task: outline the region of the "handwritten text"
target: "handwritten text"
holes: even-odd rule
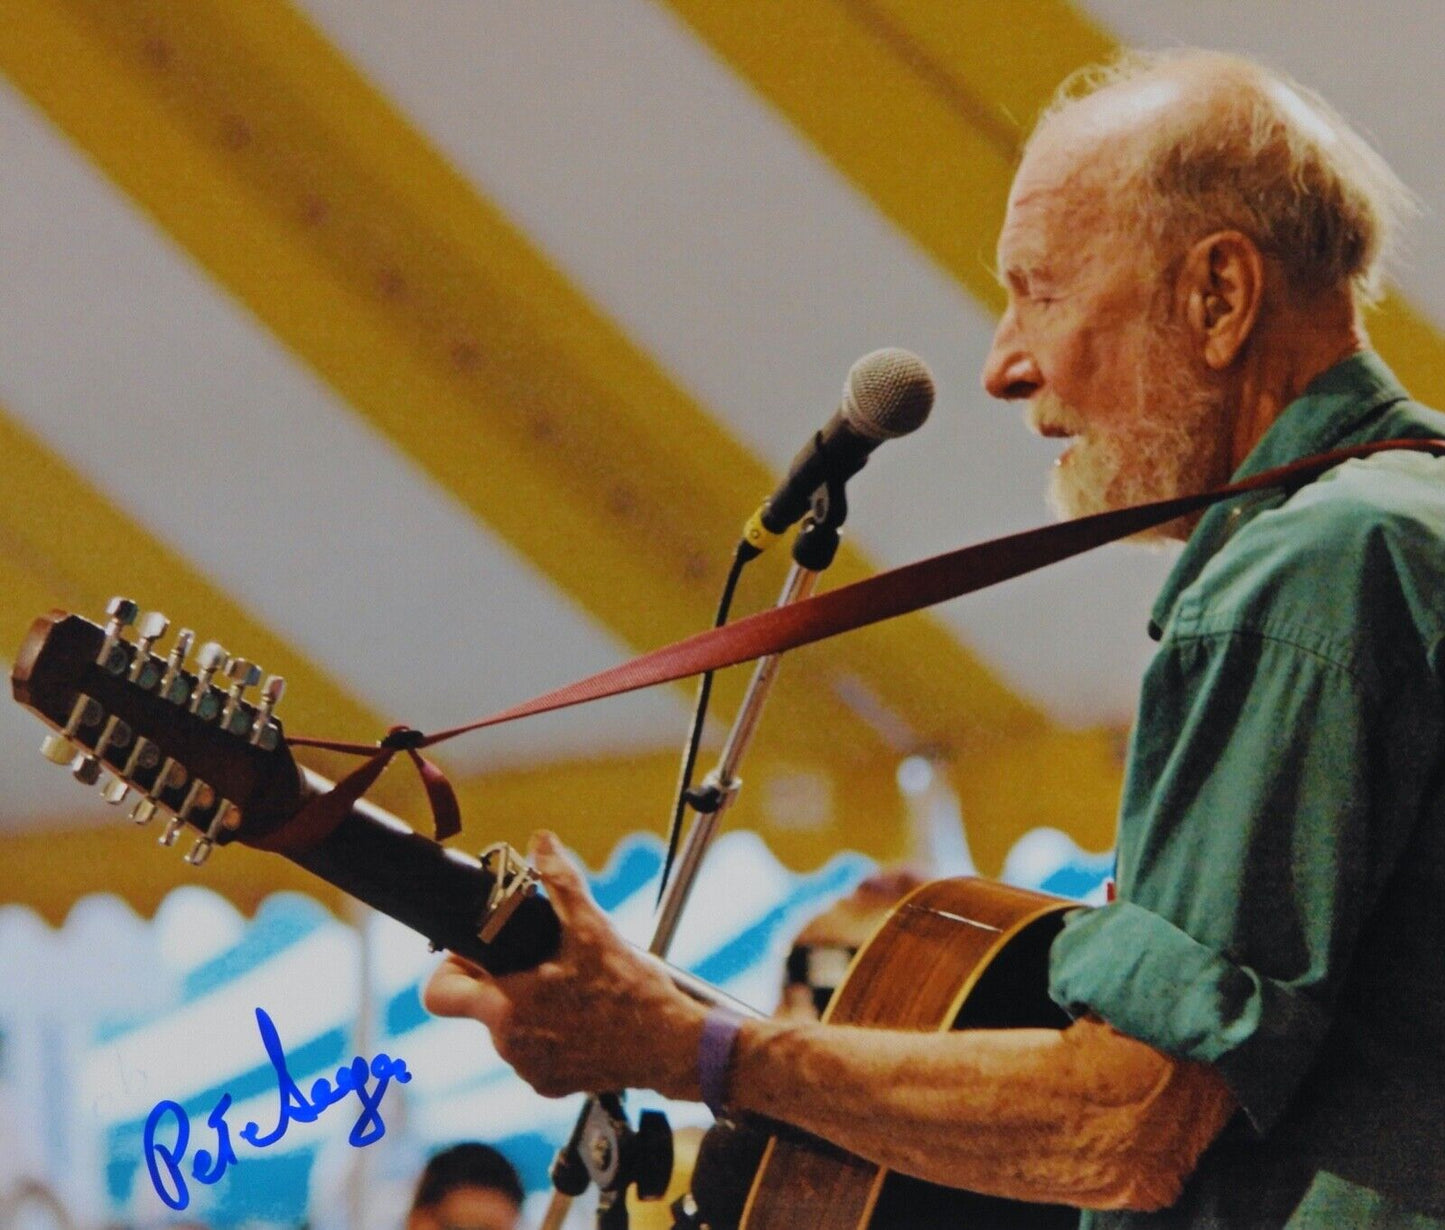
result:
[[[349,1133],[349,1144],[360,1148],[383,1138],[386,1130],[379,1103],[392,1079],[404,1084],[412,1079],[404,1060],[379,1053],[368,1064],[360,1055],[336,1070],[334,1081],[322,1076],[311,1083],[308,1100],[289,1073],[285,1053],[273,1021],[259,1006],[255,1011],[259,1032],[276,1078],[279,1106],[276,1127],[263,1134],[256,1122],[247,1122],[238,1132],[242,1140],[260,1149],[281,1141],[292,1122],[313,1123],[326,1108],[355,1092],[362,1111]],[[185,1209],[190,1201],[189,1189],[181,1168],[189,1143],[191,1128],[188,1112],[177,1102],[164,1099],[151,1110],[144,1127],[144,1150],[151,1181],[160,1198],[172,1209]],[[216,1137],[212,1149],[197,1149],[191,1158],[190,1175],[193,1180],[207,1185],[216,1183],[237,1160],[225,1116],[232,1103],[232,1094],[224,1092],[205,1121]],[[169,1145],[157,1141],[157,1134],[167,1120],[175,1120],[174,1139]],[[370,1078],[376,1079],[375,1087],[367,1088]]]

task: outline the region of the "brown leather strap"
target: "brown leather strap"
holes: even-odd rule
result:
[[[427,747],[461,734],[728,666],[798,647],[973,592],[1192,513],[1232,496],[1274,488],[1297,489],[1343,461],[1395,450],[1414,450],[1445,456],[1445,439],[1382,441],[1309,457],[1209,492],[1096,514],[999,538],[909,564],[794,604],[776,607],[681,640],[470,723],[412,739],[408,750]],[[378,758],[378,746],[297,737],[287,742]],[[440,793],[433,778],[426,783],[434,802]]]

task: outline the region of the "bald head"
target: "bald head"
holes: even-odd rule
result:
[[[1411,206],[1411,196],[1378,155],[1316,94],[1250,61],[1216,52],[1187,51],[1168,53],[1131,53],[1117,63],[1070,79],[1043,116],[1027,148],[1015,187],[1015,196],[1042,189],[1104,196],[1112,224],[1134,233],[1166,263],[1204,235],[1226,229],[1241,231],[1280,269],[1291,290],[1302,298],[1337,289],[1368,300],[1378,293],[1381,261],[1396,222]]]

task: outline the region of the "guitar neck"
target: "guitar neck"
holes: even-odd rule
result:
[[[165,658],[153,651],[168,622],[155,612],[140,620],[141,641],[129,642],[121,633],[137,620],[137,604],[119,597],[110,603],[105,628],[64,610],[37,617],[16,657],[11,679],[14,698],[52,728],[41,752],[89,785],[105,777],[102,793],[112,804],[136,797],[130,818],[143,825],[157,812],[169,817],[161,844],[169,846],[186,827],[200,835],[187,860],[199,867],[211,852],[234,842],[285,856],[312,874],[495,975],[532,968],[558,952],[562,929],[549,901],[535,892],[535,879],[507,847],[496,847],[479,858],[442,846],[372,803],[357,800],[343,813],[308,807],[333,790],[333,783],[296,763],[273,711],[285,682],[272,676],[255,704],[241,695],[260,675],[254,665],[209,642],[198,652],[195,672],[184,668],[195,635],[184,629]],[[752,1012],[684,971],[662,966],[679,988],[705,1003],[728,1002],[738,1011]],[[215,683],[223,664],[227,689]]]
[[[291,861],[357,899],[425,936],[434,947],[450,950],[496,975],[531,968],[555,954],[560,941],[560,926],[548,900],[535,894],[524,898],[498,933],[488,943],[479,938],[497,878],[477,858],[434,842],[378,806],[361,799],[329,834],[307,849],[283,852]],[[303,768],[304,793],[313,796],[331,789],[331,782]]]
[[[554,955],[560,943],[560,923],[545,896],[527,895],[490,943],[478,938],[496,878],[477,858],[434,842],[383,809],[362,799],[327,837],[304,851],[286,853],[286,857],[334,886],[428,938],[436,949],[448,949],[496,975],[529,969]],[[675,986],[692,998],[709,1005],[724,1005],[747,1017],[763,1014],[690,973],[645,953],[662,967]],[[310,796],[331,789],[330,781],[303,768],[304,792]]]

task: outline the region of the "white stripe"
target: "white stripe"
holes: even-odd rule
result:
[[[288,1053],[356,1015],[357,984],[356,934],[340,924],[329,922],[268,961],[145,1028],[92,1049],[80,1076],[82,1105],[104,1097],[103,1119],[110,1122],[146,1114],[161,1099],[182,1101],[229,1075],[268,1063],[254,1013],[259,1006],[271,1016]]]

